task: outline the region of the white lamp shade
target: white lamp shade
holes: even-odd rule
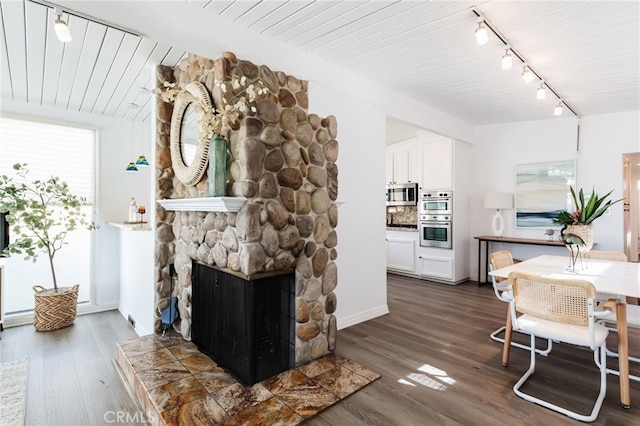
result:
[[[492,192],[485,195],[483,203],[483,207],[489,209],[509,209],[513,208],[513,194],[505,192]]]

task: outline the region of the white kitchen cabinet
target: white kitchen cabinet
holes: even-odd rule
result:
[[[398,144],[398,146],[387,148],[386,165],[386,183],[417,183],[420,185],[422,178],[422,152],[421,145],[415,144]]]
[[[448,281],[454,281],[454,259],[451,257],[443,256],[421,255],[419,257],[418,272],[420,276]]]
[[[395,149],[387,150],[386,169],[387,183],[391,184],[396,183],[406,183],[410,181],[409,178],[410,173],[409,150],[407,147],[400,148],[396,147]]]
[[[422,148],[421,144],[414,144],[410,146],[408,162],[409,162],[409,182],[414,183],[418,183],[418,186],[422,186],[422,176],[423,172],[422,163]]]
[[[408,232],[406,237],[399,237],[391,236],[387,232],[387,268],[393,270],[409,273],[415,273],[415,252],[417,235]]]
[[[453,143],[450,139],[442,141],[432,142],[427,143],[422,146],[422,188],[426,190],[439,189],[453,189]]]

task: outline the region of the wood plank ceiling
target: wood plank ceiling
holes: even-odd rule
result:
[[[512,70],[502,71],[499,61],[505,49],[503,43],[491,33],[487,45],[478,46],[472,34],[477,25],[473,6],[497,28],[548,84],[580,115],[640,110],[640,2],[636,1],[436,1],[432,2],[388,0],[359,1],[301,0],[214,0],[127,2],[62,1],[66,6],[144,34],[142,37],[66,14],[77,44],[57,42],[52,31],[53,11],[31,0],[2,1],[1,7],[4,42],[2,48],[2,97],[100,114],[124,117],[137,87],[149,86],[147,66],[154,63],[174,65],[186,52],[155,40],[166,40],[169,33],[176,45],[188,46],[188,37],[212,37],[202,25],[193,25],[185,35],[184,18],[200,23],[203,17],[215,15],[374,81],[475,125],[551,118],[558,99],[547,91],[546,100],[536,101],[537,81],[525,85],[520,77],[523,64],[516,59]],[[148,109],[138,115],[148,117]],[[168,13],[181,19],[168,19]],[[564,117],[572,115],[565,110]]]

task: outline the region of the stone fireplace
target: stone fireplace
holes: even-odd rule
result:
[[[294,359],[297,366],[335,351],[337,328],[335,315],[337,276],[336,258],[338,211],[336,203],[338,188],[336,159],[338,155],[337,122],[334,116],[323,118],[308,112],[307,82],[265,66],[238,59],[231,53],[227,52],[214,60],[191,54],[174,68],[159,66],[157,70],[157,87],[162,88],[164,82],[175,82],[179,88],[195,80],[204,84],[217,106],[224,95],[213,81],[245,76],[251,83],[261,79],[269,89],[269,97],[259,100],[256,112],[248,112],[227,135],[231,157],[226,195],[244,201],[238,210],[194,208],[173,211],[157,205],[155,263],[156,332],[161,329],[160,312],[167,306],[172,295],[177,296],[180,318],[174,327],[187,341],[192,339],[192,308],[194,304],[192,283],[194,262],[249,276],[293,270]],[[208,197],[208,176],[192,186],[183,185],[173,174],[170,151],[170,125],[173,106],[157,97],[156,148],[156,199],[187,199],[191,201]],[[168,270],[174,265],[177,277],[174,283]]]

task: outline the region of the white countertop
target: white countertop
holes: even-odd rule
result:
[[[129,222],[107,222],[107,224],[118,228],[127,230],[136,231],[150,231],[151,227],[148,222],[137,222],[133,223]]]

